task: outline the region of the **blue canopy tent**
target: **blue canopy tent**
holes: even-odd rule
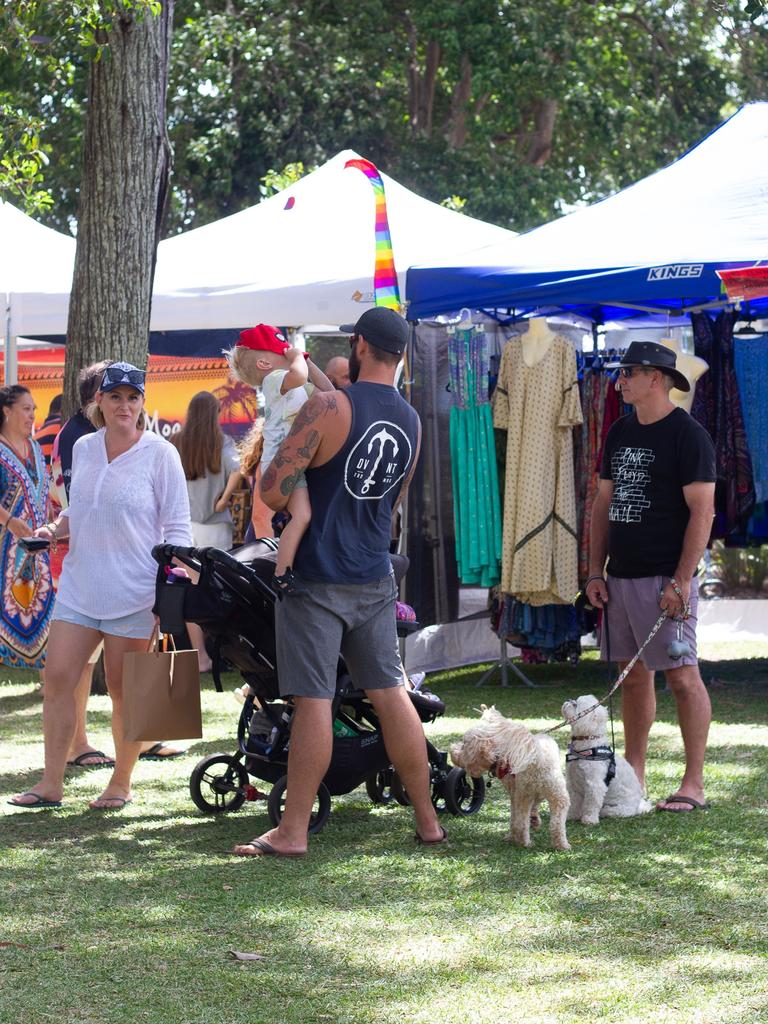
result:
[[[727,301],[715,270],[756,263],[768,257],[768,102],[747,104],[675,162],[613,196],[515,238],[465,253],[462,259],[408,269],[406,286],[409,319],[418,320],[460,309],[570,310],[600,321],[620,318],[637,310],[659,314],[678,314]]]

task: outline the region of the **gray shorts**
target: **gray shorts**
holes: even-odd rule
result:
[[[612,661],[629,662],[635,655],[661,614],[659,603],[662,588],[669,581],[668,577],[657,576],[631,579],[609,576],[607,582],[609,600],[607,606],[609,652],[607,648],[605,626],[601,630],[601,656],[606,661],[609,653]],[[698,581],[696,577],[692,580],[690,600],[691,614],[683,623],[682,636],[693,653],[674,660],[667,654],[667,646],[678,637],[678,623],[670,619],[665,622],[642,653],[640,659],[648,670],[667,670],[697,664],[696,625],[697,621]]]
[[[396,631],[395,601],[397,590],[392,574],[372,583],[362,584],[323,583],[299,580],[306,593],[289,594],[277,602],[275,611],[277,660],[281,695],[333,699],[336,689],[338,657],[342,654],[356,688],[365,690],[391,688],[402,684],[403,676]]]

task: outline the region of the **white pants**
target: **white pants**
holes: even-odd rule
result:
[[[192,521],[191,526],[194,547],[215,547],[221,550],[227,551],[231,549],[233,540],[233,524],[227,522],[204,524]]]

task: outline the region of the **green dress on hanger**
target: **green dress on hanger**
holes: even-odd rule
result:
[[[449,360],[452,391],[455,403],[450,413],[450,449],[454,506],[455,537],[458,574],[461,583],[490,587],[499,583],[502,536],[500,500],[491,408],[488,396],[488,340],[482,329],[473,328],[469,330],[457,330],[449,339]]]

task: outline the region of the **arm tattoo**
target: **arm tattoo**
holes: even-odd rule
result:
[[[304,404],[296,415],[291,432],[294,435],[308,426],[322,414],[322,407],[317,402],[310,400]]]
[[[301,459],[310,460],[320,441],[320,435],[318,431],[313,429],[309,431],[305,440],[305,444],[297,449],[297,456]]]
[[[277,472],[273,459],[273,461],[263,473],[262,477],[261,486],[262,490],[271,490],[275,485],[277,476]]]
[[[290,496],[294,489],[296,483],[300,477],[302,472],[301,470],[297,469],[294,473],[284,478],[280,485],[280,491],[283,496]]]
[[[272,464],[278,469],[292,462],[291,458],[283,454],[278,450],[273,459]]]

